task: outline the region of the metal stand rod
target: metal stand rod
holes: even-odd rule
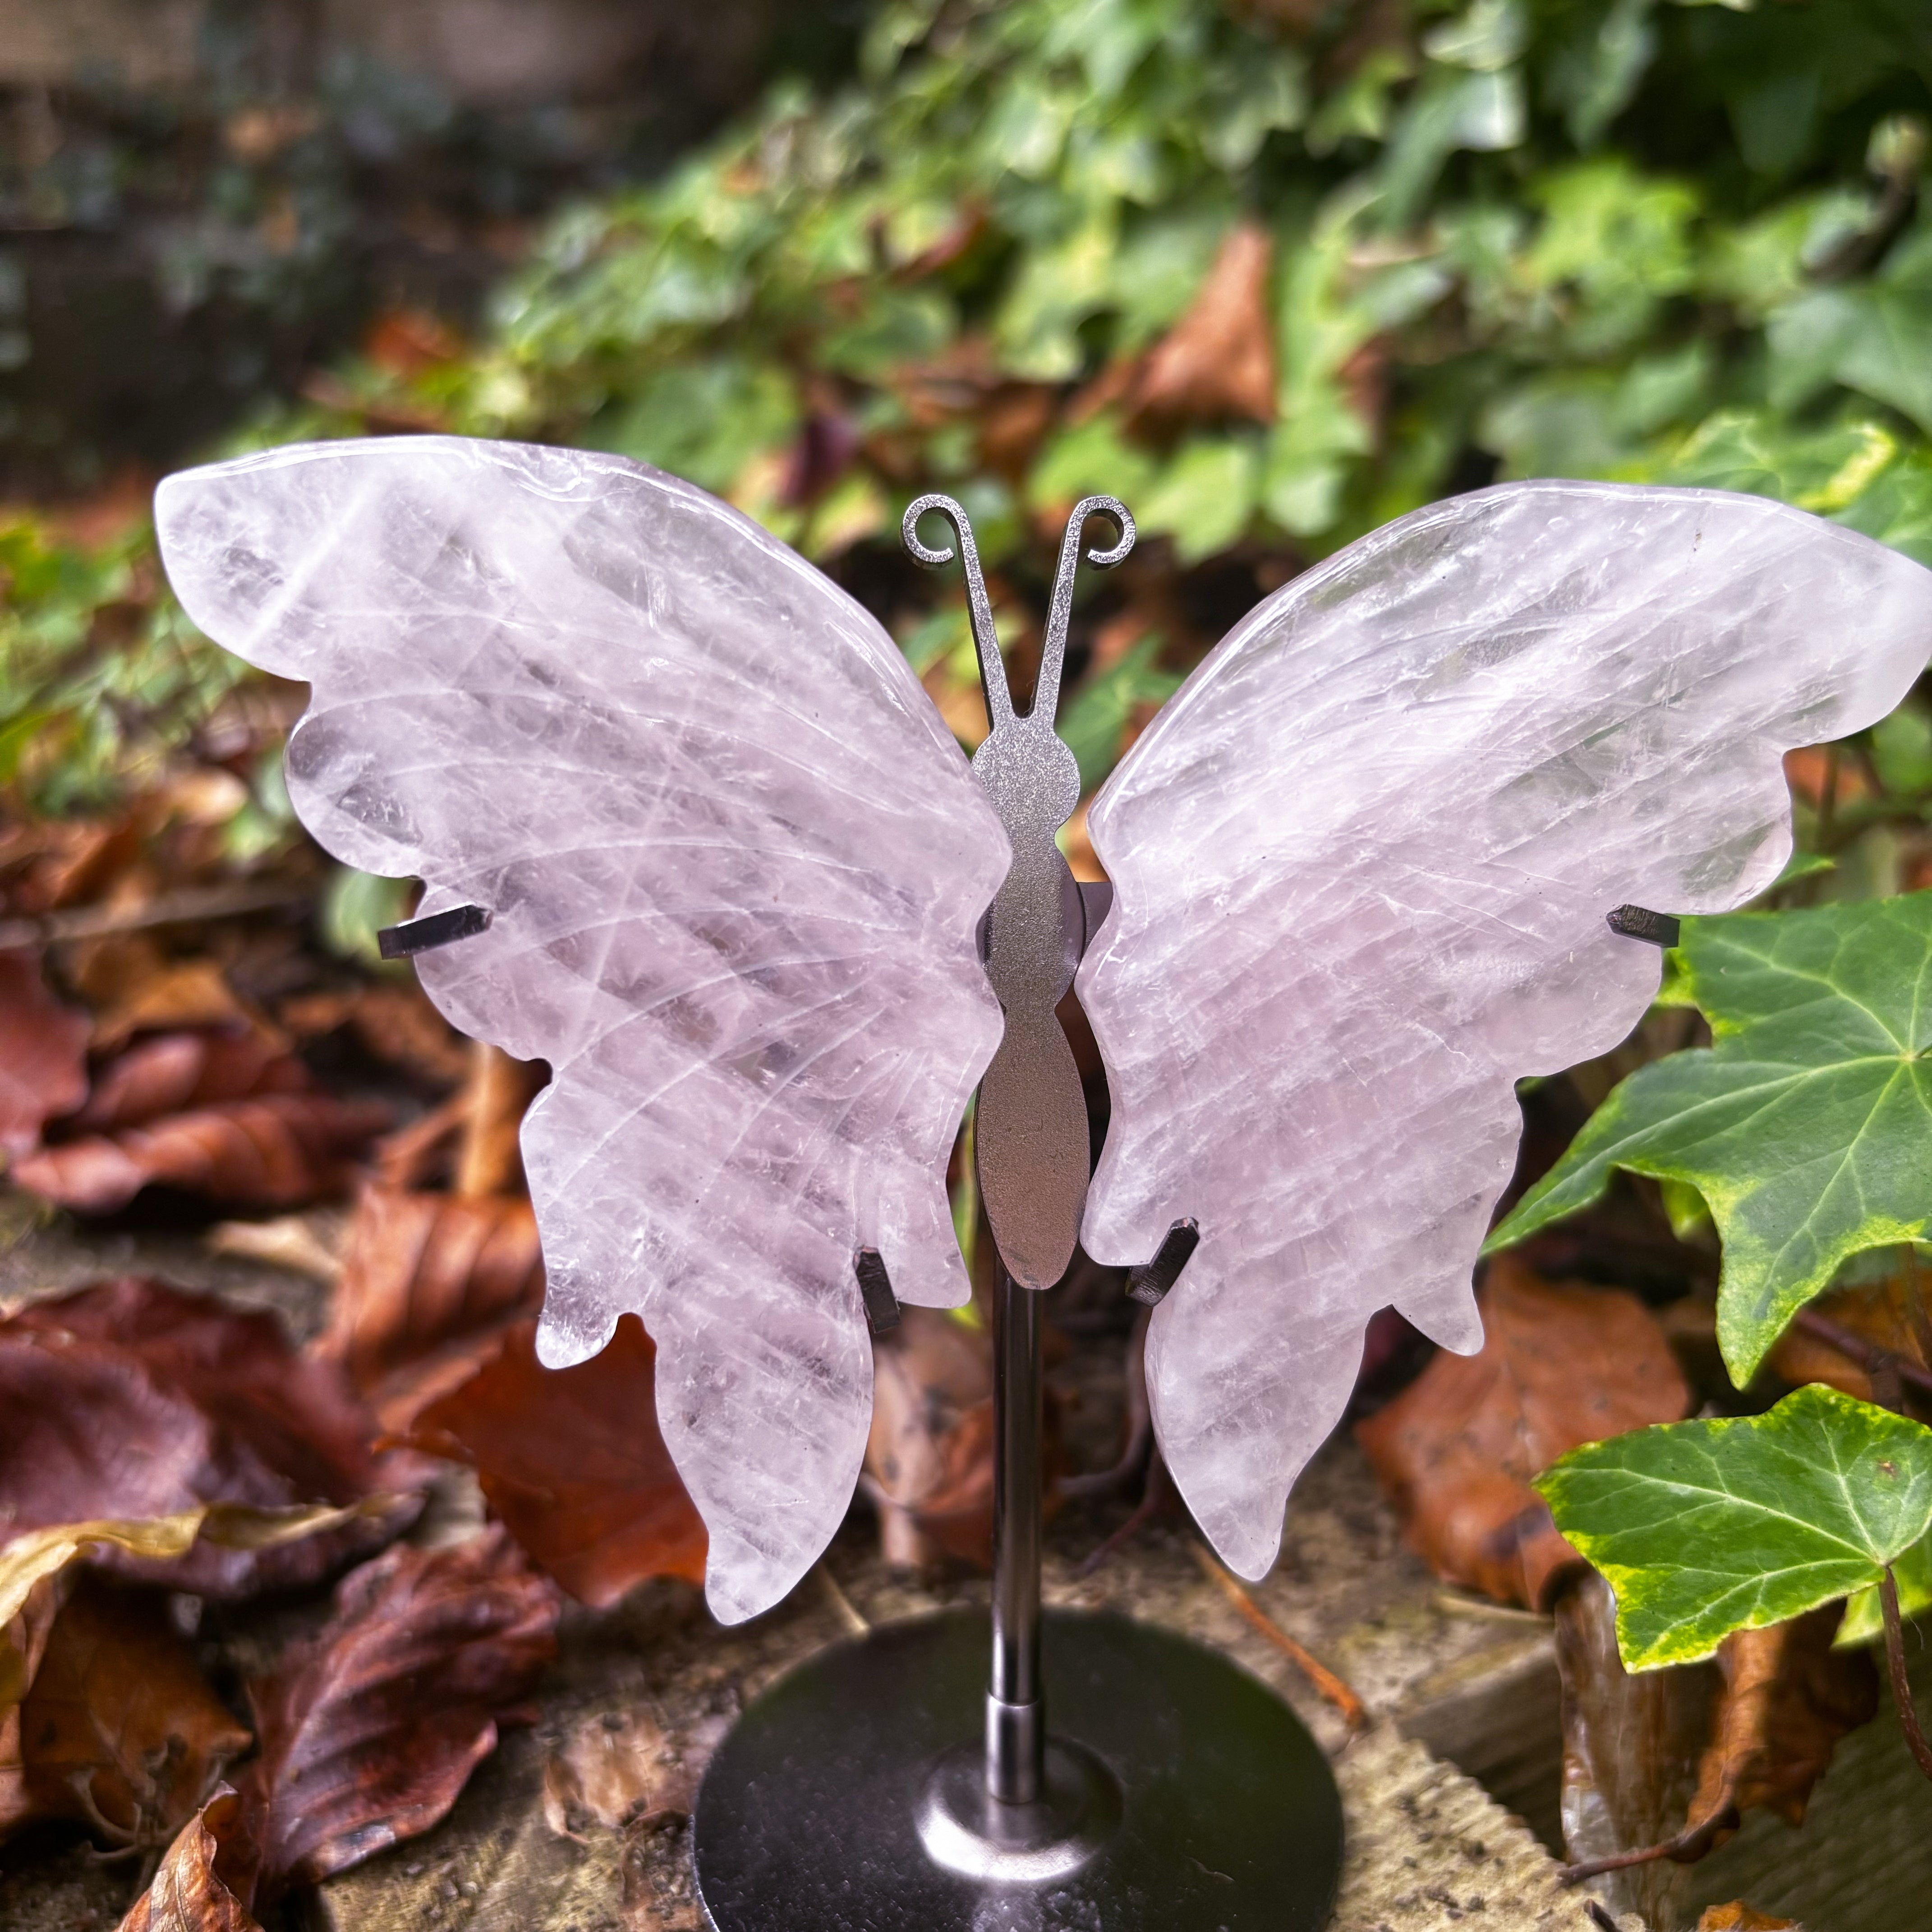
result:
[[[1030,1804],[1038,1801],[1042,1789],[1046,1730],[1040,1662],[1042,1475],[1040,1297],[1036,1292],[1018,1285],[1001,1268],[998,1274],[994,1316],[994,1416],[992,1669],[986,1701],[986,1771],[988,1792],[1004,1804]]]

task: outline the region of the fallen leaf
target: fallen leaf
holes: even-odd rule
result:
[[[343,1101],[320,1094],[291,1093],[228,1102],[174,1114],[148,1125],[76,1139],[44,1150],[16,1164],[14,1178],[21,1185],[77,1212],[115,1212],[150,1184],[164,1184],[230,1205],[292,1208],[338,1191],[348,1176],[346,1158],[387,1124],[390,1111],[380,1103]]]
[[[74,1126],[104,1132],[142,1124],[170,1113],[261,1094],[297,1092],[309,1087],[309,1077],[302,1063],[270,1038],[257,1033],[202,1031],[169,1034],[144,1040],[125,1052],[100,1072]]]
[[[471,1198],[370,1186],[361,1191],[346,1238],[341,1276],[321,1350],[343,1364],[359,1387],[372,1390],[393,1371],[417,1361],[446,1343],[534,1313],[542,1301],[544,1276],[533,1210],[521,1196]]]
[[[1875,1395],[1873,1376],[1882,1352],[1922,1370],[1929,1366],[1922,1333],[1925,1294],[1932,1280],[1922,1280],[1916,1268],[1867,1287],[1846,1288],[1822,1296],[1804,1313],[1844,1332],[1846,1346],[1837,1346],[1802,1316],[1782,1334],[1767,1358],[1770,1366],[1783,1378],[1794,1384],[1822,1382],[1858,1400],[1894,1406],[1901,1390],[1887,1390],[1888,1399]]]
[[[1690,1395],[1660,1324],[1636,1298],[1620,1292],[1545,1282],[1507,1256],[1492,1263],[1479,1295],[1486,1334],[1484,1348],[1472,1358],[1439,1352],[1410,1386],[1355,1429],[1380,1483],[1402,1519],[1406,1540],[1444,1580],[1536,1608],[1548,1604],[1557,1579],[1582,1559],[1560,1535],[1528,1479],[1575,1447],[1685,1414]]]
[[[578,1840],[590,1824],[611,1830],[646,1825],[658,1819],[689,1815],[708,1760],[730,1726],[728,1718],[710,1717],[681,1735],[667,1735],[644,1710],[604,1712],[576,1726],[545,1758],[543,1808],[547,1823],[560,1835]]]
[[[296,1038],[310,1041],[346,1028],[376,1058],[431,1085],[444,1086],[461,1081],[470,1068],[472,1046],[435,1010],[413,976],[407,980],[370,981],[337,991],[304,993],[281,1002],[276,1009],[277,1022]]]
[[[673,1575],[701,1583],[707,1544],[704,1526],[674,1468],[656,1423],[654,1345],[634,1314],[624,1316],[603,1352],[565,1370],[545,1370],[535,1356],[535,1322],[524,1322],[506,1332],[496,1357],[458,1389],[424,1409],[409,1440],[416,1448],[470,1463],[491,1506],[529,1556],[579,1601],[604,1609],[647,1577]]]
[[[178,1519],[212,1504],[240,1504],[256,1512],[285,1510],[316,1501],[308,1483],[268,1460],[287,1439],[264,1430],[254,1441],[244,1433],[250,1393],[234,1390],[230,1410],[241,1425],[232,1429],[204,1411],[178,1383],[150,1368],[130,1348],[60,1330],[38,1330],[16,1320],[0,1328],[0,1410],[9,1420],[0,1460],[0,1520],[17,1532],[103,1520]],[[297,1540],[257,1545],[208,1538],[183,1552],[170,1550],[163,1570],[131,1546],[110,1546],[98,1560],[121,1574],[222,1599],[316,1582],[352,1555],[387,1542],[414,1516],[418,1499],[376,1494],[334,1512],[332,1521]],[[304,1476],[328,1466],[326,1453],[297,1436],[292,1459]]]
[[[1762,1915],[1739,1900],[1706,1907],[1699,1919],[1696,1932],[1803,1932],[1797,1921]]]
[[[235,1440],[245,1444],[303,1498],[345,1504],[369,1494],[380,1478],[370,1450],[370,1419],[337,1365],[294,1350],[278,1317],[143,1278],[127,1276],[27,1304],[0,1327],[0,1332],[64,1333],[127,1350],[137,1356],[150,1375],[176,1389]]]
[[[233,1790],[224,1790],[212,1797],[200,1814],[184,1826],[165,1856],[151,1884],[122,1921],[117,1932],[262,1932],[247,1907],[244,1894],[253,1889],[248,1879],[228,1869],[237,1854],[237,1840],[245,1834],[241,1798]],[[245,1872],[246,1849],[240,1852]]]
[[[10,915],[36,915],[68,907],[92,897],[140,854],[140,828],[131,817],[108,819],[36,819],[12,826],[0,836],[0,897]]]
[[[267,1511],[224,1504],[200,1507],[169,1516],[146,1520],[110,1520],[60,1524],[14,1535],[0,1550],[0,1832],[32,1814],[22,1740],[21,1708],[40,1668],[74,1566],[86,1558],[98,1560],[115,1551],[148,1564],[176,1563],[203,1543],[212,1547],[259,1551],[338,1529],[346,1520],[368,1513],[368,1504],[345,1510],[322,1508]],[[169,1580],[178,1581],[186,1571],[178,1568]]]
[[[136,1592],[82,1574],[56,1616],[32,1686],[20,1708],[20,1740],[26,1798],[35,1816],[77,1818],[114,1844],[152,1846],[170,1840],[203,1803],[230,1761],[248,1747],[252,1736],[212,1692],[186,1640],[167,1622],[165,1608],[152,1591]]]
[[[991,1340],[984,1329],[970,1328],[943,1311],[908,1307],[898,1326],[874,1343],[874,1403],[865,1461],[868,1492],[880,1514],[882,1554],[895,1567],[924,1569],[940,1551],[984,1567],[991,1562],[993,1426]]]
[[[211,1252],[257,1262],[316,1280],[333,1288],[340,1278],[343,1264],[336,1245],[340,1228],[316,1215],[297,1214],[264,1220],[218,1222],[203,1238]]]
[[[73,1112],[88,1099],[86,1052],[91,1027],[86,1016],[63,1006],[47,989],[38,956],[29,951],[0,952],[0,1152],[16,1157],[30,1154],[38,1144],[44,1124]]]
[[[319,1880],[429,1828],[447,1814],[473,1768],[495,1746],[498,1723],[527,1698],[554,1652],[558,1601],[554,1587],[531,1569],[499,1526],[466,1542],[428,1551],[399,1546],[351,1573],[338,1588],[332,1617],[316,1637],[292,1647],[278,1670],[249,1687],[261,1751],[238,1778],[260,1852],[264,1894]]]
[[[1600,1575],[1585,1570],[1562,1592],[1555,1612],[1563,1739],[1561,1808],[1564,1846],[1574,1863],[1606,1859],[1677,1838],[1696,1788],[1699,1763],[1708,1736],[1721,1682],[1716,1668],[1708,1663],[1632,1673],[1624,1670],[1616,1643],[1614,1597]],[[1607,1875],[1614,1907],[1639,1913],[1646,1924],[1676,1923],[1685,1880],[1682,1865],[1662,1858]]]
[[[1267,288],[1272,246],[1268,232],[1257,223],[1242,220],[1230,231],[1187,312],[1149,355],[1126,400],[1130,420],[1246,417],[1270,422],[1276,414],[1276,370]]]
[[[1877,1672],[1868,1652],[1832,1648],[1843,1606],[1833,1603],[1784,1624],[1732,1632],[1717,1652],[1724,1686],[1711,1742],[1705,1752],[1688,1818],[1695,1826],[1719,1820],[1732,1828],[1747,1810],[1763,1808],[1795,1826],[1802,1822],[1812,1790],[1830,1762],[1838,1740],[1876,1715],[1879,1700]]]
[[[139,1032],[203,1028],[244,1030],[256,1024],[256,1017],[233,993],[218,961],[206,957],[175,958],[150,934],[136,932],[113,934],[74,947],[76,986],[94,1009],[93,1044],[98,1051],[112,1051]]]

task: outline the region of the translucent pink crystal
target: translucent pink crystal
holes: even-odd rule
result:
[[[488,931],[418,959],[425,989],[459,1028],[555,1070],[523,1130],[548,1282],[538,1352],[554,1366],[593,1354],[633,1309],[658,1342],[657,1408],[666,1441],[710,1531],[710,1602],[729,1622],[776,1602],[819,1555],[850,1502],[871,1414],[872,1352],[852,1262],[860,1244],[881,1250],[902,1300],[944,1306],[968,1298],[943,1177],[956,1124],[1000,1034],[1000,1015],[976,957],[974,929],[1009,862],[1004,835],[926,696],[883,628],[828,580],[728,506],[679,481],[607,455],[428,436],[294,447],[170,478],[158,499],[165,564],[189,614],[209,634],[257,665],[314,687],[286,758],[291,795],[304,823],[338,857],[370,872],[425,879],[424,914],[469,902],[491,911]]]
[[[1369,1315],[1389,1303],[1451,1348],[1480,1344],[1471,1272],[1520,1134],[1513,1082],[1606,1051],[1639,1019],[1659,984],[1658,951],[1606,929],[1605,914],[1626,902],[1680,914],[1733,908],[1772,883],[1790,850],[1781,752],[1870,724],[1900,700],[1932,651],[1932,573],[1864,537],[1764,500],[1711,492],[1537,482],[1438,503],[1376,532],[1274,594],[1224,640],[1138,740],[1091,809],[1088,825],[1118,898],[1077,982],[1106,1059],[1114,1114],[1084,1223],[1085,1246],[1103,1262],[1145,1261],[1177,1217],[1198,1217],[1202,1245],[1153,1320],[1146,1360],[1162,1449],[1195,1516],[1234,1569],[1258,1577],[1274,1560],[1288,1489],[1347,1402]]]

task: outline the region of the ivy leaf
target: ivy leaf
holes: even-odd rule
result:
[[[1675,983],[1711,1022],[1714,1046],[1678,1053],[1641,1069],[1615,1089],[1558,1162],[1491,1234],[1486,1251],[1508,1247],[1600,1198],[1618,1168],[1694,1188],[1708,1205],[1724,1247],[1717,1328],[1726,1366],[1742,1387],[1790,1320],[1854,1252],[1922,1237],[1932,1216],[1932,892],[1810,910],[1684,920]]]
[[[1894,1565],[1894,1576],[1902,1617],[1911,1618],[1932,1608],[1932,1534],[1904,1552]],[[1850,1597],[1834,1641],[1840,1648],[1876,1641],[1883,1635],[1883,1613],[1878,1588],[1872,1586]]]
[[[1840,1596],[1870,1586],[1932,1526],[1932,1430],[1818,1384],[1801,1388],[1764,1416],[1689,1421],[1631,1432],[1570,1452],[1534,1482],[1562,1533],[1610,1581],[1616,1594],[1618,1650],[1627,1669],[1637,1670],[1706,1658],[1730,1632],[1780,1624]]]

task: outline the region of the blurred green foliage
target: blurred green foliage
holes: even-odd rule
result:
[[[895,0],[874,16],[855,80],[815,94],[794,84],[656,182],[569,208],[502,288],[479,340],[428,366],[344,368],[340,407],[278,409],[254,425],[253,442],[406,425],[590,445],[664,466],[732,498],[880,608],[941,700],[971,671],[953,601],[896,560],[898,512],[918,490],[946,488],[972,512],[1004,628],[1024,646],[1042,610],[1056,518],[1088,489],[1123,496],[1152,542],[1098,594],[1076,638],[1066,711],[1090,785],[1174,678],[1261,591],[1364,530],[1439,495],[1502,477],[1550,475],[1664,480],[1768,493],[1844,522],[1932,563],[1932,218],[1920,194],[1932,102],[1932,14],[1919,0],[1763,0],[1756,7],[1658,0]],[[86,569],[58,618],[11,564],[3,639],[11,716],[71,704],[39,639],[90,634]],[[1264,387],[1216,386],[1216,344],[1260,352]],[[1881,754],[1923,790],[1932,750],[1896,731]],[[1259,236],[1250,285],[1209,279],[1238,236]],[[1155,371],[1179,326],[1198,367],[1162,396]]]

